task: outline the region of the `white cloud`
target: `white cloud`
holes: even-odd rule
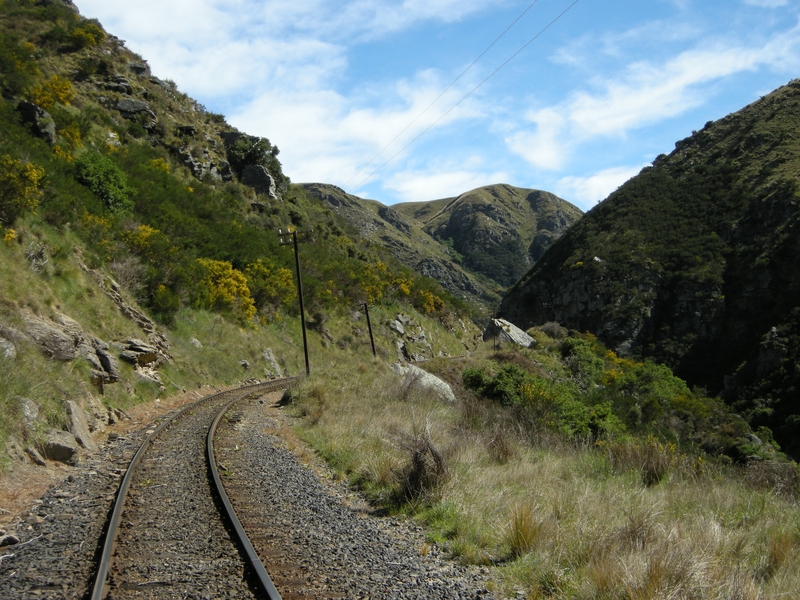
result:
[[[535,167],[547,170],[559,170],[565,163],[568,144],[562,134],[564,129],[567,124],[564,115],[557,109],[544,109],[537,112],[531,112],[527,119],[536,125],[536,129],[521,131],[509,136],[504,140],[511,151],[521,156],[529,163]]]
[[[771,8],[775,8],[785,6],[789,4],[789,0],[743,0],[744,4],[761,7]]]
[[[393,191],[404,201],[411,202],[450,197],[492,183],[508,181],[508,174],[504,172],[481,172],[477,170],[449,170],[445,168],[427,168],[422,171],[410,170],[394,174],[383,183],[384,187]]]
[[[709,84],[732,75],[764,66],[789,70],[799,65],[800,27],[775,37],[760,47],[726,46],[722,45],[686,51],[660,65],[645,61],[630,64],[620,77],[602,79],[598,77],[593,81],[596,91],[581,90],[574,93],[565,101],[551,107],[529,111],[525,119],[532,124],[505,138],[508,148],[538,169],[559,170],[567,164],[570,152],[584,142],[599,137],[624,137],[628,131],[642,128],[682,114],[705,103],[711,92]]]
[[[393,88],[365,89],[352,96],[346,96],[331,90],[307,88],[296,90],[265,91],[228,118],[230,123],[251,133],[268,137],[281,148],[280,158],[286,172],[296,181],[327,181],[349,189],[357,185],[396,154],[425,129],[433,124],[441,113],[435,107],[412,125],[397,140],[393,139],[433,101],[444,86],[438,73],[426,71],[414,78],[397,82]],[[477,103],[467,101],[435,124],[434,129],[445,128],[459,122],[476,118],[480,113]],[[385,148],[384,152],[361,171],[356,171]],[[455,89],[451,92],[458,98],[461,90]],[[382,101],[374,104],[374,98],[380,95]]]
[[[390,0],[259,0],[116,0],[79,0],[80,6],[86,14],[100,17],[102,22],[112,29],[137,32],[137,38],[142,33],[160,39],[173,36],[179,42],[199,47],[216,38],[239,39],[243,37],[284,37],[301,35],[342,42],[353,38],[370,39],[389,33],[404,30],[420,22],[428,21],[455,22],[474,13],[495,8],[499,3],[495,0],[405,0],[401,3]]]
[[[578,177],[572,176],[561,178],[557,183],[555,193],[560,196],[580,206],[583,210],[587,210],[606,197],[629,179],[638,174],[645,165],[631,167],[617,167],[603,170],[587,177]]]

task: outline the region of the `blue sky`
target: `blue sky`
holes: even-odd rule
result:
[[[419,116],[534,0],[113,0],[76,0],[83,15],[98,18],[106,28],[147,59],[155,76],[174,80],[180,88],[244,132],[265,137],[280,148],[284,169],[294,182],[325,182],[388,204],[453,196],[483,185],[502,183],[551,191],[587,210],[656,157],[706,123],[739,109],[800,74],[800,0],[577,0],[538,0],[510,30],[426,112]],[[538,37],[480,87],[476,87],[539,33]],[[408,149],[403,147],[429,127]]]

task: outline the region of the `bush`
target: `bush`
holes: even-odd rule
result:
[[[76,177],[78,181],[86,186],[102,200],[110,211],[119,215],[131,213],[133,209],[133,203],[129,197],[131,191],[127,184],[125,175],[111,158],[97,152],[87,152],[76,161],[77,172]]]
[[[20,216],[25,213],[35,211],[43,195],[40,186],[45,174],[44,169],[33,164],[6,155],[0,158],[0,222],[10,225]]]
[[[436,493],[441,486],[449,477],[449,470],[445,458],[433,443],[430,434],[430,423],[428,422],[422,431],[416,431],[409,435],[403,437],[400,442],[402,447],[410,453],[409,462],[398,474],[401,495],[403,501],[414,503],[419,502],[429,502],[436,499]]]
[[[233,268],[229,262],[199,258],[197,262],[199,267],[200,277],[198,285],[198,294],[194,303],[200,308],[212,308],[225,311],[232,311],[245,320],[250,320],[257,312],[249,290],[246,277],[239,271]]]

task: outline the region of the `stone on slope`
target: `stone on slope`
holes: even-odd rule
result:
[[[508,321],[504,319],[492,319],[489,325],[483,333],[483,340],[488,341],[496,339],[501,342],[509,342],[525,348],[531,348],[536,344],[536,340],[525,332]]]
[[[405,378],[406,381],[414,381],[423,387],[434,391],[441,399],[451,403],[455,402],[456,398],[449,384],[438,377],[425,371],[414,365],[396,363],[391,365],[392,371]]]

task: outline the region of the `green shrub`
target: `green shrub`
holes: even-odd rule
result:
[[[109,156],[92,151],[84,154],[76,162],[76,177],[78,181],[86,186],[102,200],[110,211],[119,215],[131,213],[133,209],[133,203],[129,197],[131,190],[127,184],[125,174]]]
[[[11,225],[20,216],[25,213],[34,211],[38,205],[43,195],[40,186],[45,174],[44,169],[31,163],[13,158],[8,155],[0,157],[0,223]]]

